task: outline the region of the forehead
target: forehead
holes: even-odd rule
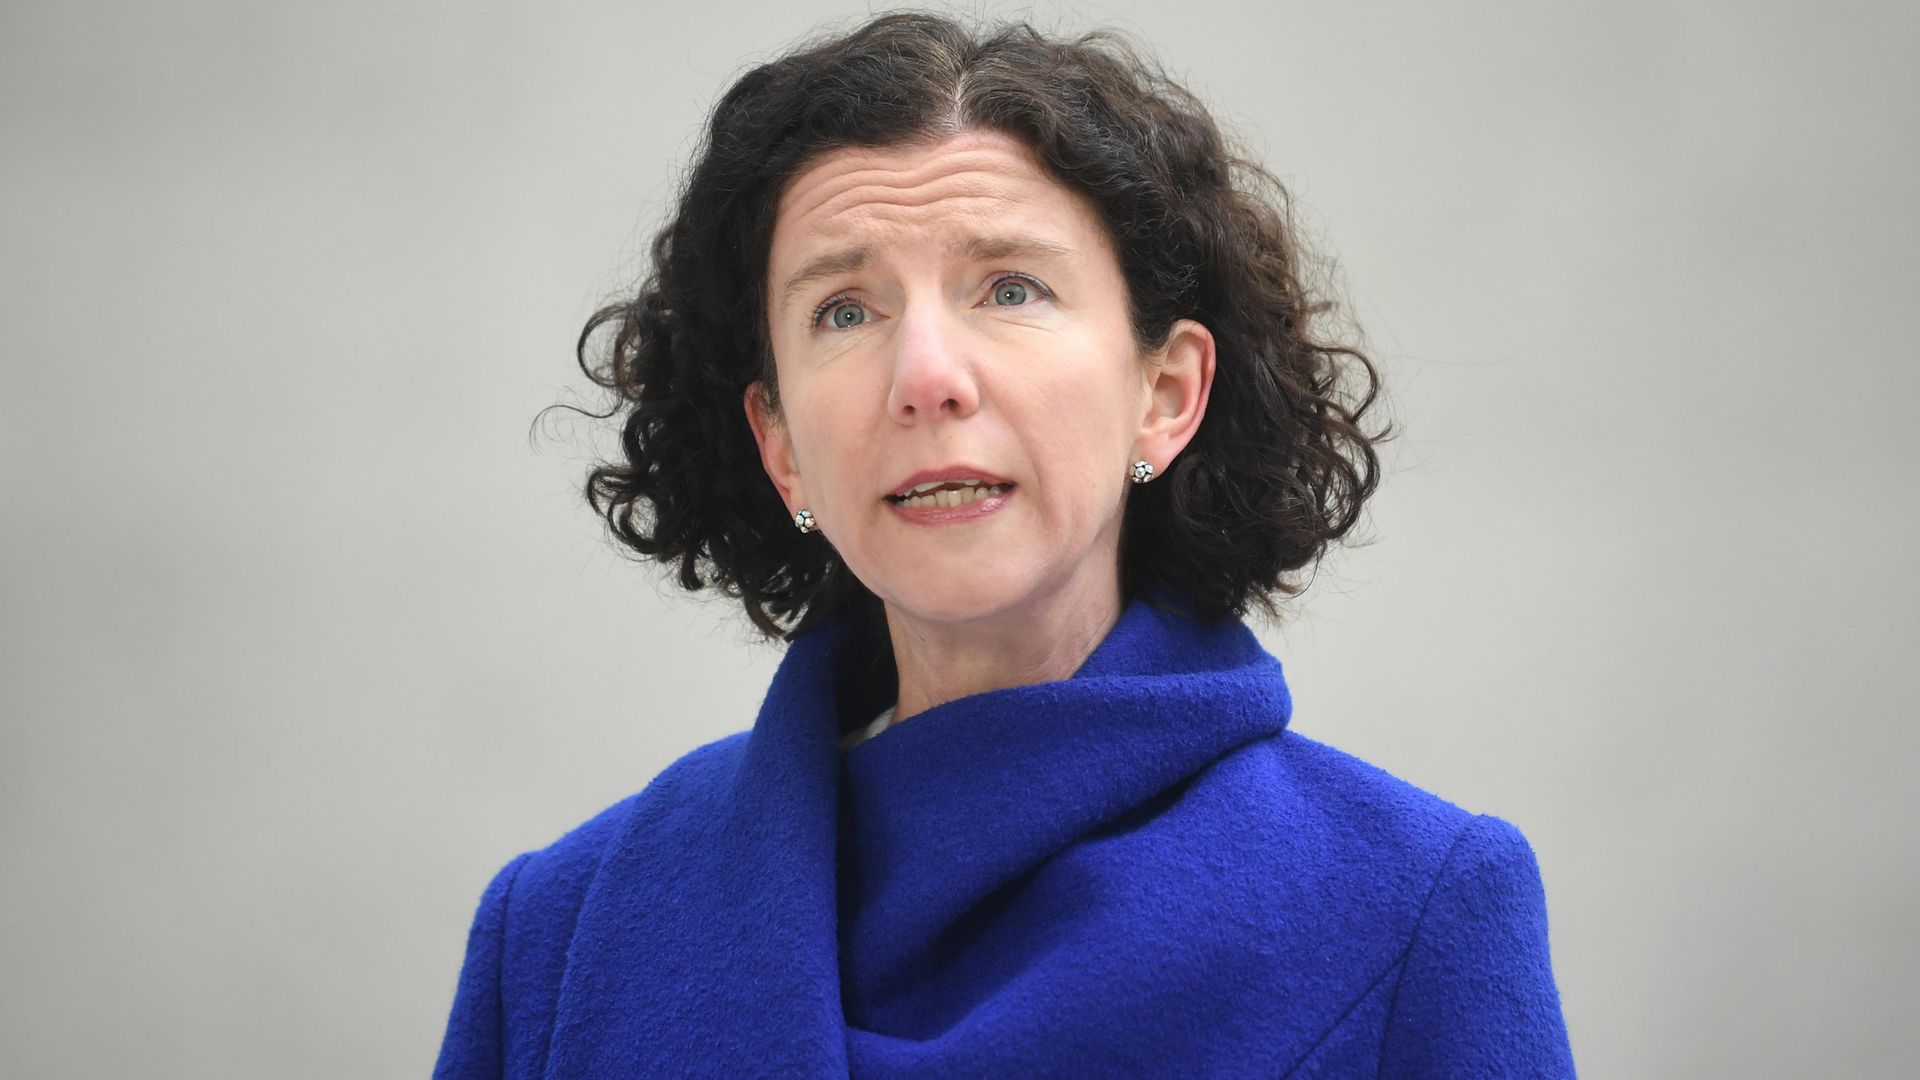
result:
[[[1081,250],[1105,241],[1090,203],[1050,176],[1030,149],[1018,138],[999,132],[968,132],[931,142],[909,146],[840,148],[822,155],[793,178],[779,197],[768,270],[775,283],[800,262],[855,241],[868,245],[912,244],[945,249],[954,242],[979,233],[1019,234]]]

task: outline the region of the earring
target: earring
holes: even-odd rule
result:
[[[1149,462],[1143,459],[1133,463],[1131,467],[1131,480],[1135,483],[1145,483],[1151,479],[1154,474],[1154,466]]]
[[[794,524],[802,534],[814,532],[818,527],[810,509],[802,508],[794,514]]]

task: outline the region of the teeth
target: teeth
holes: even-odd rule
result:
[[[970,504],[1007,490],[1008,485],[985,487],[976,482],[961,490],[942,490],[920,495],[910,495],[898,504],[908,508],[956,508]]]
[[[959,481],[941,481],[924,483],[909,489],[907,494],[911,495],[920,494],[949,483],[959,483],[971,486],[977,486],[982,483],[977,478]]]

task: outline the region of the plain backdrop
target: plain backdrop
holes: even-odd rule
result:
[[[725,601],[691,597],[616,551],[578,490],[605,433],[545,405],[596,402],[571,352],[586,315],[633,282],[714,99],[737,76],[814,29],[853,26],[869,9],[784,3],[6,3],[0,35],[0,1065],[6,1077],[423,1077],[437,1054],[474,905],[493,870],[638,789],[687,749],[750,725],[778,656]],[[1296,728],[1527,833],[1546,882],[1555,969],[1583,1077],[1906,1077],[1919,1050],[1915,842],[1916,450],[1916,17],[1910,4],[1610,3],[1125,3],[972,7],[1062,31],[1115,25],[1152,49],[1289,188],[1390,388],[1384,411],[1405,428],[1356,545],[1329,560],[1284,625],[1257,627],[1294,686]]]

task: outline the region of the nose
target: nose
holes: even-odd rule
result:
[[[963,320],[932,301],[915,308],[910,305],[898,321],[894,339],[893,376],[888,405],[890,414],[901,423],[925,422],[937,417],[961,418],[972,414],[978,408],[979,394],[972,367],[972,343]]]

